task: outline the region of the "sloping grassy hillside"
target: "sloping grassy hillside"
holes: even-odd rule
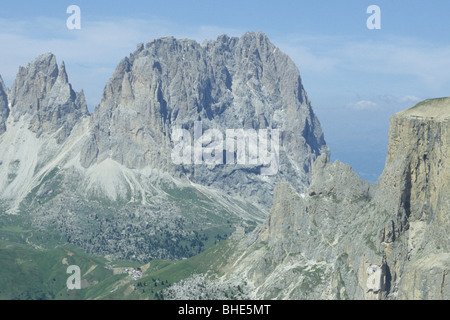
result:
[[[66,272],[69,265],[79,265],[81,272],[82,286],[89,287],[105,280],[113,275],[112,271],[105,268],[106,263],[105,259],[87,255],[70,246],[59,247],[49,250],[41,250],[32,248],[27,245],[14,243],[6,241],[0,241],[0,299],[7,300],[32,300],[55,299],[59,297],[76,298],[82,298],[79,294],[83,290],[74,290],[74,292],[68,292],[66,284],[67,280],[70,275]]]
[[[61,241],[55,241],[53,247],[42,248],[34,242],[39,235],[28,229],[25,224],[15,225],[17,217],[8,219],[3,219],[0,225],[0,300],[47,300],[58,299],[71,300],[104,299],[136,300],[141,299],[163,299],[161,291],[171,285],[194,274],[215,273],[220,269],[220,264],[225,262],[232,249],[231,240],[222,241],[211,248],[189,259],[177,261],[154,260],[144,264],[138,262],[124,261],[110,261],[105,258],[90,255],[72,245],[65,244]],[[71,265],[79,266],[81,271],[81,290],[68,290],[66,282],[71,275],[67,273],[67,268]],[[140,268],[142,277],[137,279],[132,278],[126,271],[134,268]]]

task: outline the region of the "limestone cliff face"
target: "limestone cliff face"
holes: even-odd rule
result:
[[[385,170],[376,184],[372,185],[358,177],[349,166],[338,162],[330,163],[325,154],[319,157],[313,167],[311,184],[305,193],[298,194],[287,181],[276,186],[273,209],[267,221],[261,228],[230,245],[236,250],[223,269],[227,281],[248,283],[248,298],[279,299],[450,299],[450,284],[448,277],[450,266],[450,206],[449,138],[450,98],[424,101],[409,109],[392,116],[389,136],[389,147]]]
[[[26,67],[20,67],[17,77],[11,89],[9,97],[11,113],[16,122],[22,117],[28,117],[30,122],[29,129],[39,136],[44,132],[53,133],[59,130],[58,137],[57,137],[60,142],[68,137],[72,129],[81,117],[88,114],[87,107],[83,92],[77,93],[73,91],[68,79],[64,61],[58,69],[55,55],[48,53],[40,56]]]
[[[191,40],[179,40],[171,37],[154,40],[145,45],[139,45],[134,53],[122,60],[105,88],[101,104],[93,114],[90,138],[82,151],[81,163],[86,168],[110,158],[129,168],[152,167],[206,186],[210,186],[266,204],[269,210],[275,182],[283,178],[287,179],[299,190],[303,190],[309,182],[311,164],[319,154],[328,152],[321,129],[302,84],[298,69],[288,57],[273,45],[263,33],[250,32],[239,38],[220,37],[215,41],[208,41],[201,45]],[[236,165],[175,165],[170,158],[174,144],[172,137],[173,129],[182,128],[189,130],[193,136],[194,121],[201,121],[203,130],[216,129],[225,134],[227,129],[277,129],[281,132],[280,145],[279,173],[272,177],[259,175],[262,165],[255,166]]]
[[[0,79],[0,202],[6,201],[5,207],[12,212],[16,213],[21,202],[43,177],[50,171],[61,165],[61,161],[74,156],[71,151],[79,137],[81,128],[75,135],[79,136],[70,141],[69,137],[76,126],[86,119],[88,115],[83,93],[77,93],[72,90],[65,68],[64,62],[58,67],[55,56],[50,53],[39,56],[26,66],[20,68],[12,88],[8,90]],[[39,210],[39,206],[34,206],[33,210]]]
[[[252,289],[248,297],[256,299],[377,299],[383,297],[386,284],[386,268],[382,252],[373,243],[378,230],[377,226],[379,218],[376,211],[368,205],[370,184],[366,181],[362,181],[350,167],[338,161],[331,164],[326,156],[322,155],[314,164],[312,184],[304,194],[297,193],[288,182],[279,183],[275,189],[274,207],[268,220],[260,229],[238,242],[235,257],[230,258],[230,263],[233,267],[224,271],[232,278],[237,277],[241,282],[242,276]]]
[[[450,268],[450,243],[448,235],[450,231],[450,165],[449,160],[450,138],[450,98],[442,98],[424,101],[413,107],[397,114],[391,118],[389,147],[385,170],[377,183],[377,205],[392,214],[392,219],[380,232],[380,237],[386,252],[387,261],[391,266],[393,285],[393,290],[398,293],[399,298],[432,299],[450,298],[450,286],[447,275]]]
[[[9,115],[8,97],[7,93],[7,89],[1,77],[0,78],[0,135],[4,133],[6,130],[6,121]]]
[[[26,66],[28,67],[20,67],[17,76],[10,93],[10,101],[12,106],[14,106],[14,110],[12,110],[12,115],[17,119],[21,116],[26,114],[35,113],[39,110],[41,104],[47,93],[50,92],[51,88],[55,82],[58,75],[58,68],[55,56],[49,53],[40,56]]]

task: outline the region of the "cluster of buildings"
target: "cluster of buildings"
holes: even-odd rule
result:
[[[131,277],[135,280],[137,280],[141,278],[142,276],[142,269],[138,267],[136,268],[126,268],[125,271]]]

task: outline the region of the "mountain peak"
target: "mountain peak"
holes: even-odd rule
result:
[[[248,31],[242,36],[240,37],[243,39],[265,40],[269,40],[268,36],[263,32],[261,31],[256,31],[258,32],[252,31]]]
[[[52,88],[58,76],[58,67],[56,61],[56,57],[51,53],[47,53],[37,57],[33,62],[28,63],[27,67],[20,67],[16,78],[10,92],[10,98],[12,113],[16,120],[23,115],[30,112],[35,113],[45,96]]]
[[[406,110],[399,112],[397,116],[411,117],[420,118],[437,119],[441,120],[446,119],[450,117],[450,97],[444,97],[442,98],[437,98],[425,100]]]
[[[201,120],[204,130],[215,127],[225,133],[227,129],[257,130],[264,129],[276,129],[283,132],[280,164],[282,168],[280,175],[285,176],[298,189],[302,189],[308,184],[311,164],[320,153],[327,151],[320,124],[314,113],[301,82],[299,71],[291,59],[274,46],[263,32],[249,32],[239,38],[231,38],[226,35],[219,36],[216,41],[211,40],[201,45],[194,40],[166,37],[147,42],[146,46],[138,45],[136,51],[121,61],[105,87],[102,100],[93,115],[92,137],[84,149],[82,165],[87,168],[110,157],[114,160],[130,168],[154,167],[177,175],[182,174],[197,183],[235,190],[238,181],[248,181],[250,175],[259,183],[245,182],[240,194],[258,194],[259,201],[271,202],[266,192],[272,192],[276,180],[282,177],[270,177],[270,183],[258,176],[262,165],[249,168],[234,166],[220,166],[210,169],[201,166],[177,165],[171,163],[170,153],[173,147],[172,132],[174,128],[187,128],[192,131],[196,122]],[[127,139],[111,141],[116,135]],[[135,131],[138,135],[124,134]]]
[[[60,66],[58,74],[58,78],[64,83],[68,83],[68,76],[65,68],[65,64],[63,60]]]
[[[55,55],[51,53],[46,53],[39,56],[25,67],[20,67],[16,78],[10,93],[10,97],[11,113],[16,121],[25,116],[29,118],[30,125],[29,129],[39,135],[44,132],[55,132],[61,128],[65,129],[60,131],[58,140],[65,138],[82,115],[87,114],[87,110],[84,95],[74,92],[69,82],[64,62],[58,67]]]

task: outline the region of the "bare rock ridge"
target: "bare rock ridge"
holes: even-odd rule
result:
[[[239,38],[225,36],[200,44],[191,40],[168,37],[140,44],[134,52],[120,62],[104,89],[100,103],[91,116],[87,110],[83,92],[75,93],[68,79],[64,62],[59,67],[53,54],[43,54],[25,67],[21,67],[10,91],[0,82],[0,210],[28,217],[33,226],[42,232],[49,229],[88,252],[119,258],[145,261],[152,258],[179,259],[198,253],[217,239],[224,239],[239,225],[250,229],[265,219],[271,208],[275,184],[282,179],[288,180],[298,192],[305,190],[311,179],[311,165],[320,154],[329,153],[319,122],[303,87],[298,69],[288,56],[275,47],[263,33],[249,32]],[[215,128],[225,135],[228,129],[245,130],[276,129],[280,131],[278,171],[276,175],[260,175],[265,164],[245,164],[204,165],[174,164],[171,155],[174,145],[173,130],[184,128],[193,135],[194,124],[201,122],[204,131]],[[250,140],[248,148],[256,148]]]
[[[92,117],[90,137],[82,152],[81,164],[87,168],[110,157],[129,168],[155,167],[200,184],[214,187],[245,197],[253,197],[270,208],[271,197],[266,196],[272,193],[275,182],[283,178],[287,179],[300,191],[309,183],[311,164],[319,154],[328,152],[320,125],[312,110],[311,104],[302,85],[300,75],[294,63],[274,46],[263,33],[247,33],[240,38],[220,37],[215,41],[208,41],[201,45],[191,40],[178,40],[171,37],[154,40],[145,45],[139,45],[134,53],[122,60],[104,90],[102,100]],[[172,129],[183,128],[193,131],[195,121],[202,121],[203,131],[213,128],[225,133],[227,129],[277,129],[281,130],[280,173],[273,177],[261,177],[259,166],[219,165],[214,167],[172,164],[170,153],[173,147]]]
[[[6,121],[9,115],[8,97],[7,93],[7,89],[4,83],[2,78],[0,76],[0,135],[4,133],[6,130]]]
[[[30,124],[30,129],[39,136],[44,132],[54,132],[61,129],[58,138],[60,140],[67,138],[76,122],[84,115],[88,114],[87,107],[83,92],[79,93],[74,92],[68,81],[64,61],[58,69],[55,55],[48,53],[40,56],[26,67],[20,67],[18,74],[9,95],[11,114],[17,122],[21,116],[31,117]]]
[[[10,90],[0,81],[0,201],[6,211],[14,213],[20,212],[21,203],[44,177],[74,156],[72,152],[76,152],[76,146],[73,139],[78,140],[83,133],[79,131],[72,135],[75,126],[80,125],[89,116],[83,92],[74,92],[68,80],[64,62],[58,67],[55,56],[49,52],[38,57],[25,67],[20,67],[16,78]],[[39,206],[35,206],[33,210],[40,211]]]
[[[130,169],[154,168],[202,185],[211,186],[242,197],[251,197],[268,210],[271,205],[271,196],[275,182],[286,178],[299,190],[303,190],[309,183],[311,165],[317,156],[328,151],[321,128],[302,85],[300,75],[294,63],[274,46],[264,34],[250,32],[240,38],[220,37],[215,41],[209,41],[201,45],[191,40],[179,40],[170,37],[155,40],[139,46],[133,54],[122,60],[104,90],[101,102],[91,118],[90,129],[80,155],[80,162],[86,169],[110,159]],[[88,114],[83,92],[75,93],[68,81],[64,61],[58,69],[55,56],[47,52],[25,67],[20,67],[17,77],[8,95],[3,84],[0,89],[1,131],[6,131],[5,122],[10,113],[16,123],[22,116],[29,120],[29,129],[39,137],[43,132],[53,133],[58,131],[58,142],[66,139],[79,119]],[[174,128],[183,128],[193,130],[195,121],[201,121],[204,131],[211,128],[220,130],[225,134],[227,129],[277,129],[281,131],[279,163],[277,163],[278,174],[272,177],[259,175],[262,165],[217,165],[213,168],[203,165],[175,165],[171,159],[174,142],[171,136]]]
[[[397,290],[399,298],[414,299],[448,299],[450,295],[450,285],[447,276],[450,266],[450,241],[448,235],[450,231],[450,149],[450,98],[439,98],[424,101],[409,109],[395,115],[391,118],[389,146],[385,170],[376,185],[375,199],[379,208],[392,214],[391,218],[380,231],[380,240],[383,244],[387,262],[390,266],[393,280],[393,289]]]
[[[316,160],[312,170],[312,183],[305,193],[299,193],[286,181],[279,183],[275,190],[273,210],[264,224],[253,232],[229,244],[233,253],[220,269],[225,275],[218,281],[212,280],[215,293],[222,282],[228,285],[247,284],[243,298],[264,299],[450,299],[450,282],[448,278],[450,267],[450,207],[449,131],[450,111],[450,97],[424,101],[411,108],[391,117],[388,154],[384,171],[376,184],[370,185],[358,177],[349,166],[337,161],[330,163],[325,153]],[[183,284],[167,290],[169,296],[175,298],[199,298],[194,295],[178,295],[183,286],[190,286],[190,280],[185,280]]]

